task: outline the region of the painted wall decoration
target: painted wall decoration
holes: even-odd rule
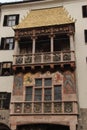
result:
[[[54,84],[62,84],[63,82],[63,75],[59,72],[55,72],[53,75]]]
[[[74,73],[70,72],[71,71],[66,71],[64,74],[63,83],[64,89],[64,93],[67,94],[72,94],[76,92],[75,82],[75,78]]]
[[[53,83],[56,84],[62,84],[63,82],[63,75],[59,72],[58,71],[53,73],[49,72],[51,71],[47,71],[44,73],[38,72],[34,74],[30,73],[26,73],[24,76],[24,78],[23,85],[26,86],[30,86],[35,84],[34,80],[35,82],[35,78],[46,78],[50,77],[51,78],[52,76]]]
[[[24,75],[24,79],[23,84],[25,86],[33,85],[33,75],[30,73],[28,73]]]
[[[20,72],[20,74],[14,76],[14,80],[13,93],[15,95],[22,95],[23,89],[23,76]]]

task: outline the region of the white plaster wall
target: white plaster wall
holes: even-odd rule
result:
[[[5,76],[1,76],[3,77],[0,77],[0,92],[12,92],[13,84],[13,76],[7,76],[9,77]]]
[[[87,18],[83,18],[82,15],[82,5],[87,5],[87,1],[83,1],[81,2],[77,2],[70,4],[69,3],[64,5],[65,7],[69,12],[74,19],[76,19],[75,28],[76,26],[75,35],[75,43],[76,59],[76,67],[77,81],[77,85],[79,100],[79,104],[81,108],[87,108],[87,103],[85,101],[87,98],[87,65],[86,61],[87,51],[87,43],[85,43],[84,34],[84,30],[87,29]]]

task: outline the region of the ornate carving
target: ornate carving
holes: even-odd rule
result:
[[[52,34],[53,35],[54,34],[63,32],[64,34],[64,32],[67,33],[74,33],[74,26],[71,24],[67,25],[57,26],[45,27],[44,27],[32,29],[24,29],[16,30],[15,36],[16,38],[21,37],[25,37],[30,36],[30,37],[34,35],[36,36],[41,35]]]
[[[23,64],[23,57],[22,56],[18,56],[16,59],[16,64]]]
[[[73,106],[71,102],[67,102],[65,103],[64,104],[64,112],[69,113],[73,112]]]
[[[63,60],[66,61],[70,61],[71,59],[71,53],[69,52],[70,53],[67,52],[65,53],[63,53]]]
[[[62,103],[56,103],[58,102],[54,103],[54,113],[61,113],[62,111]]]
[[[25,103],[24,106],[24,113],[31,113],[32,111],[32,104],[30,103]]]
[[[33,63],[32,62],[32,57],[30,56],[26,56],[25,59],[25,64]]]
[[[51,113],[51,105],[53,104],[49,103],[44,103],[44,113]]]
[[[41,55],[37,54],[36,54],[34,58],[35,63],[41,63]]]
[[[59,53],[55,53],[53,56],[53,61],[55,62],[59,61],[57,62],[61,61],[61,54]]]
[[[15,113],[21,113],[22,111],[22,104],[20,103],[15,103],[14,110]]]
[[[43,58],[44,62],[51,62],[51,55],[49,54],[45,54]]]
[[[42,109],[42,107],[41,103],[34,103],[34,113],[41,113]]]

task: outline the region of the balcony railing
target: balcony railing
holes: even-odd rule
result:
[[[56,52],[50,53],[52,52],[48,53],[37,53],[33,54],[19,55],[14,55],[13,58],[14,58],[13,61],[13,65],[17,65],[28,64],[32,65],[30,64],[40,64],[55,63],[59,63],[64,62],[75,61],[75,58],[74,51],[65,51],[61,52]]]
[[[66,102],[68,101],[64,102],[60,101],[61,102],[16,102],[11,104],[12,106],[12,108],[14,108],[11,112],[11,114],[77,114],[77,103],[76,101],[70,102]]]

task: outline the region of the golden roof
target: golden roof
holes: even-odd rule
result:
[[[22,22],[17,25],[14,29],[31,28],[36,27],[47,26],[56,25],[67,24],[72,23],[74,22],[72,18],[71,18],[66,10],[61,6],[62,7],[48,8],[44,9],[32,10],[28,14],[22,21]]]

